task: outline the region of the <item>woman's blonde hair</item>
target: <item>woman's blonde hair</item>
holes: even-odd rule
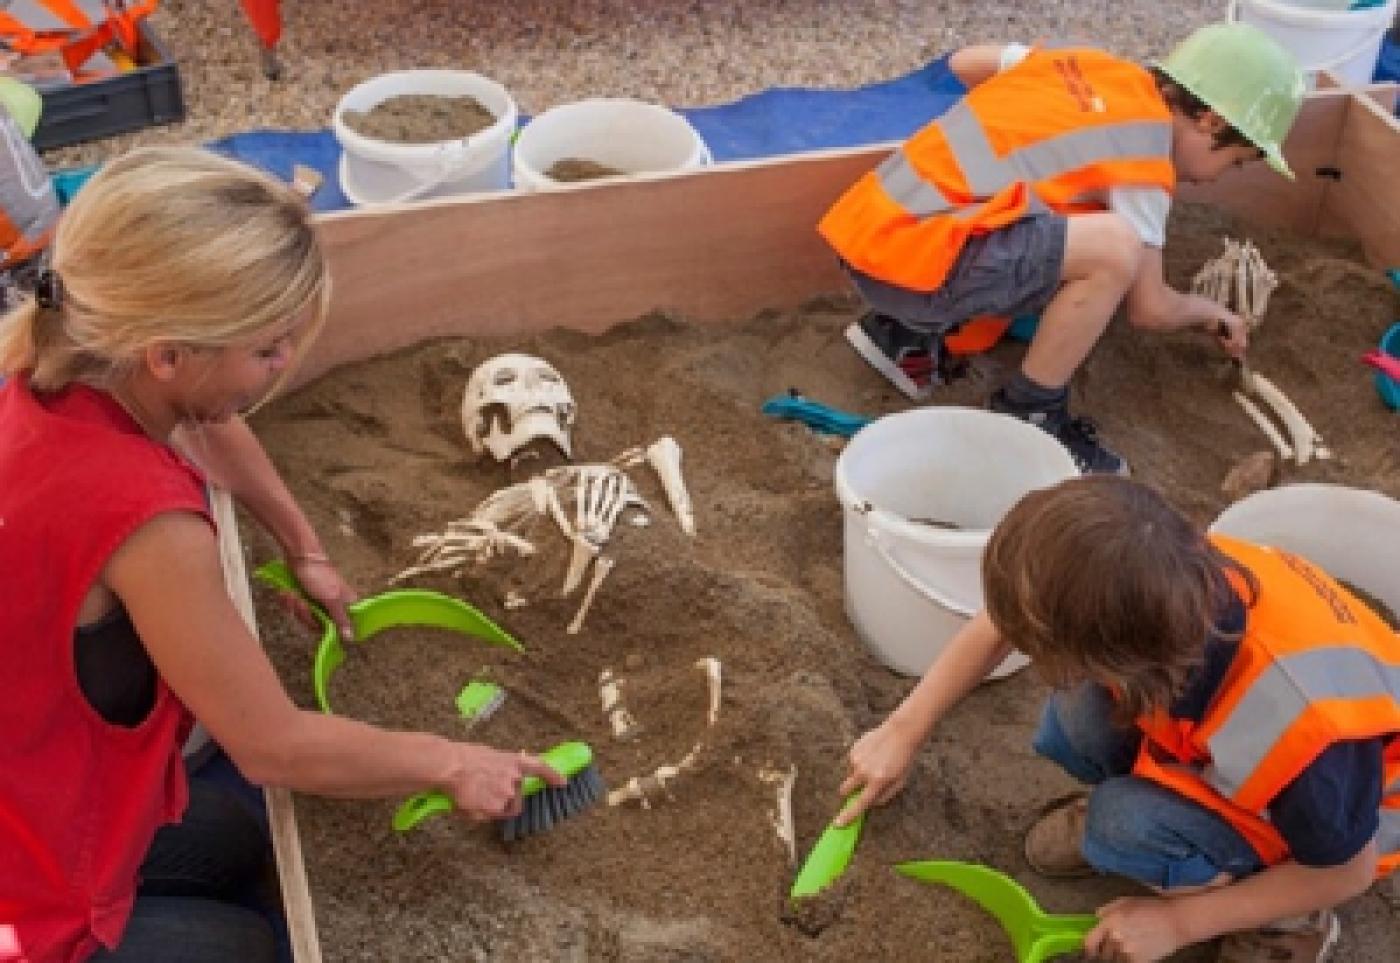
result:
[[[988,614],[1004,639],[1031,657],[1043,679],[1062,689],[1086,680],[1108,685],[1116,695],[1118,719],[1125,722],[1154,709],[1166,709],[1181,692],[1190,671],[1201,663],[1207,641],[1234,590],[1227,573],[1234,571],[1251,602],[1258,592],[1254,576],[1218,550],[1159,494],[1143,484],[1112,476],[1097,475],[1074,479],[1023,497],[995,528],[982,558],[982,576]]]
[[[0,320],[0,374],[27,372],[33,389],[50,392],[76,381],[105,389],[146,349],[160,342],[215,349],[245,339],[310,307],[312,312],[297,339],[301,346],[311,343],[324,321],[330,290],[327,268],[304,198],[287,184],[247,166],[198,148],[150,148],[133,151],[106,164],[82,189],[61,217],[50,255],[60,295],[43,307],[30,298]]]

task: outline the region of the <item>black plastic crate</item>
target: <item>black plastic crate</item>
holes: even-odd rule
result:
[[[138,62],[144,65],[132,71],[94,82],[41,89],[43,111],[32,141],[37,150],[45,150],[184,119],[185,108],[177,66],[149,25],[143,22],[139,26],[140,38]]]

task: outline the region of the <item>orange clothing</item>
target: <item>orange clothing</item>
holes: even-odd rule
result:
[[[9,13],[0,10],[0,36],[9,48],[23,54],[35,54],[58,50],[70,71],[77,72],[96,52],[116,43],[128,54],[135,58],[139,45],[138,22],[155,10],[158,0],[140,0],[125,6],[106,5],[108,16],[95,26],[74,0],[40,0],[41,4],[68,26],[66,30],[34,30]]]
[[[1033,50],[1023,61],[978,85],[946,113],[919,131],[876,168],[851,187],[824,216],[817,229],[846,263],[872,277],[915,291],[933,291],[942,284],[968,237],[995,231],[1037,211],[1071,212],[1100,208],[1105,191],[1117,187],[1150,187],[1173,191],[1176,178],[1171,160],[1172,116],[1148,71],[1095,49]]]
[[[1216,812],[1247,839],[1268,865],[1289,859],[1288,845],[1266,817],[1269,804],[1319,755],[1334,742],[1385,738],[1383,798],[1377,840],[1380,856],[1378,876],[1400,867],[1400,636],[1324,572],[1296,555],[1213,535],[1215,546],[1250,570],[1260,583],[1259,597],[1248,610],[1245,633],[1236,656],[1212,705],[1199,722],[1170,718],[1163,711],[1137,721],[1145,736],[1133,772],[1162,784]]]

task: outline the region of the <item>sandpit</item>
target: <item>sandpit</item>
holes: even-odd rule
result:
[[[1109,880],[1057,884],[1035,878],[1020,858],[1020,834],[1041,805],[1072,785],[1027,747],[1044,692],[1027,673],[984,687],[949,719],[920,759],[906,792],[868,821],[864,840],[823,924],[810,933],[784,919],[784,895],[794,870],[769,822],[775,792],[760,772],[797,766],[795,813],[799,850],[806,852],[833,811],[849,742],[890,710],[912,683],[881,668],[859,644],[843,613],[840,509],[830,486],[837,446],[799,426],[761,416],[761,401],[789,388],[836,407],[876,416],[906,404],[851,352],[840,334],[859,309],[836,299],[713,327],[649,315],[594,338],[561,330],[521,339],[444,339],[339,369],[260,411],[252,422],[343,569],[362,592],[377,592],[415,557],[411,538],[439,529],[511,479],[502,467],[470,457],[457,418],[463,384],[476,363],[508,349],[541,355],[563,371],[580,405],[575,461],[603,461],[668,433],[679,441],[698,523],[694,539],[681,533],[656,480],[644,466],[628,472],[653,509],[648,527],[619,526],[607,552],[617,560],[580,634],[565,632],[579,599],[557,597],[568,551],[560,538],[532,560],[412,580],[472,601],[526,644],[523,656],[438,633],[393,631],[355,648],[331,688],[336,710],[390,726],[421,728],[510,748],[540,749],[572,737],[592,743],[611,786],[677,760],[702,739],[700,760],[649,808],[600,806],[542,836],[505,848],[488,829],[441,817],[404,836],[389,828],[395,801],[350,802],[298,797],[297,813],[324,956],[339,961],[510,959],[691,960],[1012,959],[993,922],[956,896],[894,877],[889,866],[906,858],[981,860],[1016,875],[1050,911],[1087,911],[1133,887]],[[1381,407],[1358,357],[1400,313],[1400,300],[1351,247],[1242,226],[1200,208],[1181,209],[1167,250],[1172,281],[1183,285],[1226,235],[1252,238],[1282,280],[1250,360],[1284,388],[1329,442],[1336,458],[1284,469],[1284,479],[1336,481],[1400,496],[1399,421]],[[1143,478],[1203,524],[1225,506],[1220,480],[1238,459],[1268,445],[1230,399],[1231,369],[1216,347],[1200,336],[1147,337],[1116,323],[1075,384],[1077,412],[1090,415]],[[313,642],[259,591],[261,633],[288,688],[310,707]],[[1395,911],[1375,893],[1346,907],[1340,960],[1361,963],[1389,958]],[[471,678],[491,677],[510,692],[504,708],[468,733],[452,708],[454,694]],[[937,403],[977,404],[1023,349],[1009,342],[979,362],[973,377],[942,390]],[[625,679],[626,704],[643,728],[632,742],[616,742],[599,704],[598,673],[607,667]],[[718,724],[707,728],[703,656],[721,660],[726,685]],[[251,561],[270,558],[272,545],[245,525]],[[506,609],[512,590],[530,604]]]

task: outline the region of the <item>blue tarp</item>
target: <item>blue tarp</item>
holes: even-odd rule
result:
[[[852,90],[770,89],[724,105],[679,109],[705,141],[716,161],[750,159],[824,148],[845,147],[904,138],[948,108],[966,90],[948,69],[946,56],[902,77]],[[232,135],[208,145],[219,151],[267,169],[289,179],[294,163],[316,168],[326,180],[312,202],[317,210],[335,210],[351,206],[339,188],[337,169],[341,150],[330,129],[314,132],[259,131]]]

